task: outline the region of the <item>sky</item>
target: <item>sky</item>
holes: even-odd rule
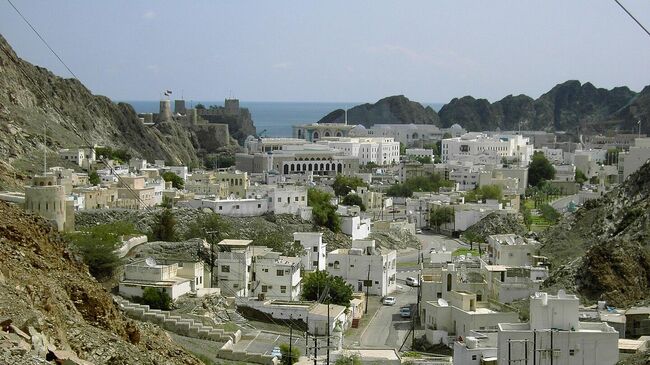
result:
[[[118,100],[157,100],[162,90],[168,89],[188,100],[219,100],[230,96],[249,101],[375,101],[385,96],[401,94],[420,102],[446,102],[455,97],[470,95],[494,101],[510,94],[524,94],[537,97],[559,83],[572,78],[606,88],[625,85],[638,92],[650,82],[650,38],[611,0],[511,0],[341,1],[279,0],[241,1],[163,1],[12,0],[90,91]],[[23,59],[49,69],[62,77],[72,77],[20,18],[6,0],[0,0],[0,32]],[[620,0],[646,27],[650,27],[650,0]]]

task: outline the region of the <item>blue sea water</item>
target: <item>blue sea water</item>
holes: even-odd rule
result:
[[[290,137],[292,134],[292,126],[298,124],[312,123],[316,122],[335,109],[350,108],[363,103],[359,102],[336,103],[338,102],[254,102],[240,101],[240,106],[249,109],[258,134],[265,130],[264,136],[275,137]],[[154,113],[158,112],[159,106],[159,101],[125,101],[133,106],[137,113]],[[195,101],[192,106],[188,100],[185,106],[190,107],[199,103],[207,106],[212,105],[223,106],[223,101]],[[435,110],[439,110],[442,104],[438,103],[422,103],[426,106],[429,105]]]

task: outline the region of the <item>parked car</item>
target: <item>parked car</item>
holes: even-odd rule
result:
[[[385,305],[389,305],[391,306],[395,304],[396,302],[396,298],[394,297],[385,297],[383,300],[383,304]]]
[[[411,310],[410,306],[405,306],[400,308],[400,316],[403,318],[410,318],[411,316]]]
[[[277,346],[273,348],[270,355],[275,357],[279,359],[283,358],[282,357],[281,351],[279,347],[278,348]]]
[[[416,229],[416,234],[422,234],[423,233],[422,229]]]
[[[406,283],[408,286],[412,286],[415,287],[419,286],[419,283],[417,279],[412,277],[407,277],[406,279]]]

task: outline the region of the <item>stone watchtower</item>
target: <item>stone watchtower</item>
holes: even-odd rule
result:
[[[185,115],[187,111],[186,109],[185,100],[174,100],[174,112],[178,114]]]
[[[66,202],[65,187],[57,184],[57,177],[54,175],[46,175],[44,176],[35,176],[33,177],[31,186],[25,187],[25,208],[26,212],[34,213],[48,220],[60,231],[68,231],[73,229],[74,211],[73,205]],[[72,216],[68,217],[68,210],[72,210]]]
[[[235,114],[239,114],[240,110],[239,100],[237,99],[225,99],[224,105],[226,114],[232,115]]]
[[[160,108],[158,118],[160,122],[167,122],[172,121],[171,103],[170,100],[161,100],[160,103]]]

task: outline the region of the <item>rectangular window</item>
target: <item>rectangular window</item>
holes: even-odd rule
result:
[[[301,199],[301,201],[305,201],[305,196],[302,196]]]
[[[261,291],[264,293],[266,293],[268,291],[268,287],[266,285],[262,285],[262,287]]]
[[[570,349],[569,351],[569,355],[572,356],[576,355],[575,354],[575,350],[574,349]]]
[[[281,286],[280,289],[281,293],[286,293],[286,286]]]
[[[261,204],[257,204],[259,205],[256,207],[261,208]]]
[[[313,266],[316,267],[318,266],[318,261],[313,261]]]
[[[223,209],[222,206],[218,206],[218,210],[222,210]]]
[[[230,272],[230,268],[229,265],[222,265],[221,268],[221,272],[228,273]]]
[[[278,197],[277,200],[278,203],[282,202],[281,201],[281,197]]]
[[[295,199],[296,203],[297,202],[299,201],[299,197],[296,196]]]
[[[313,252],[318,252],[318,247],[316,246],[313,247]]]
[[[277,270],[276,271],[276,275],[279,276],[284,276],[284,270],[280,269],[279,269]]]

